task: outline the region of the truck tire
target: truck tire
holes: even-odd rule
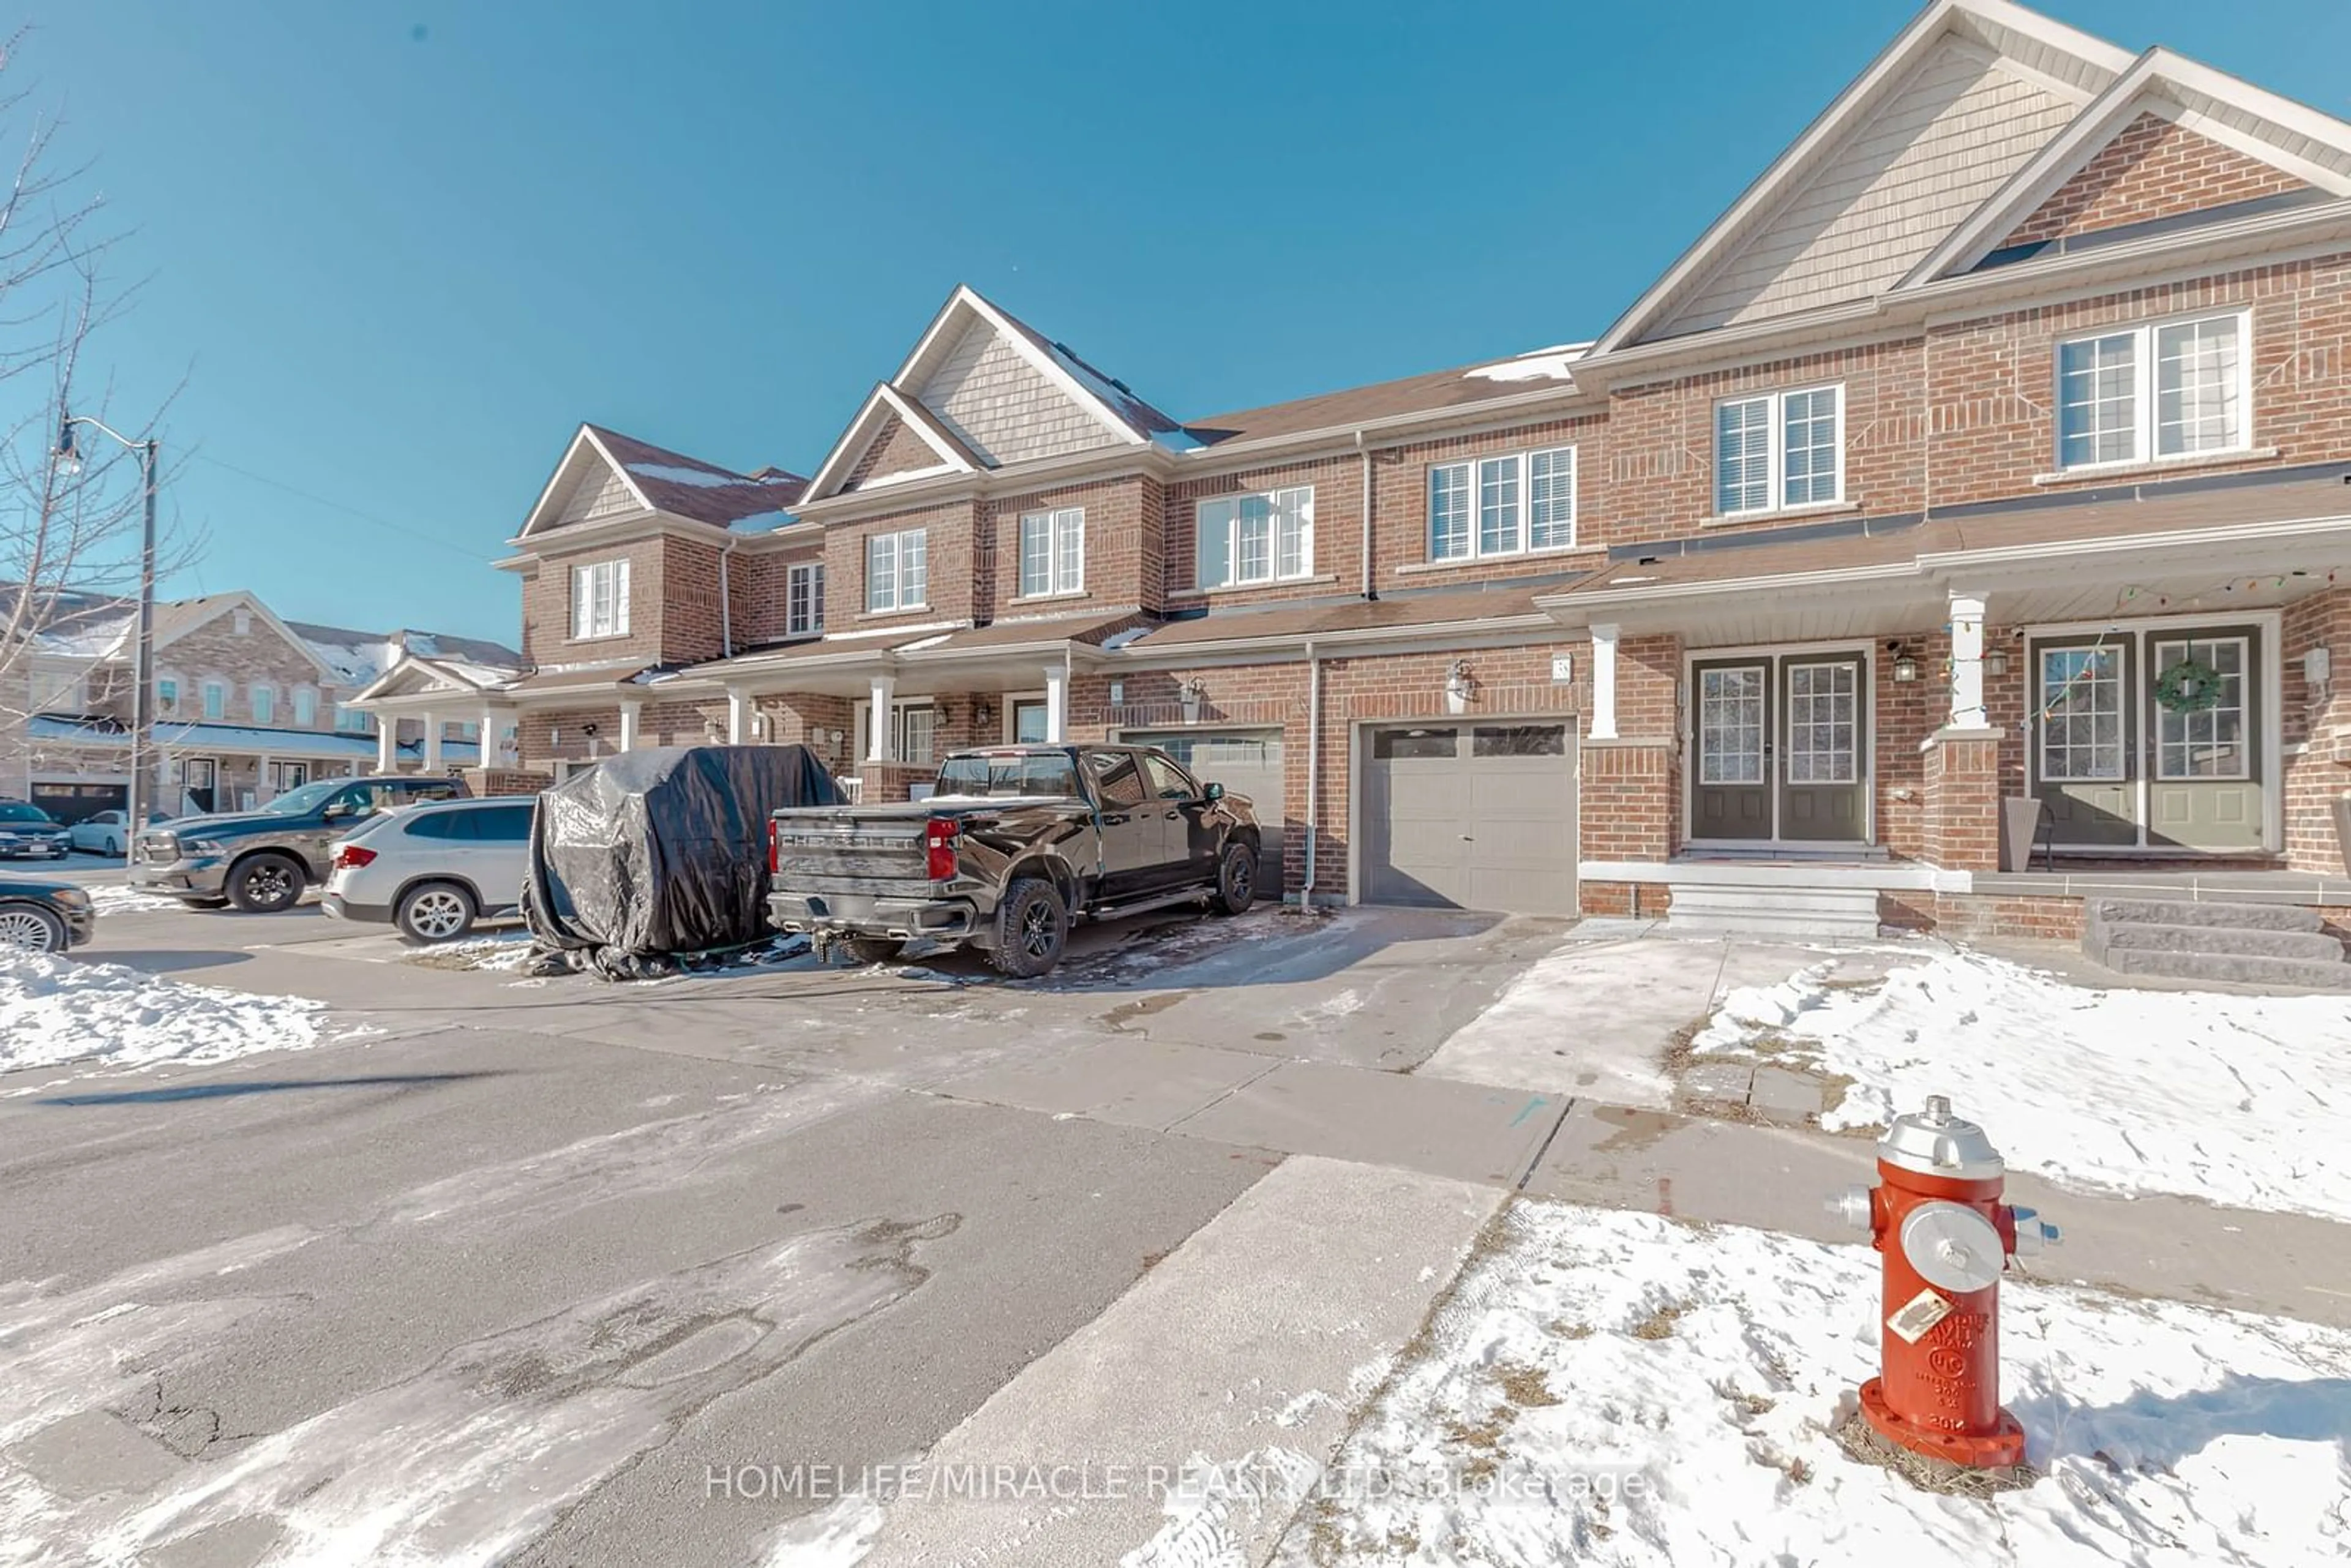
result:
[[[298,861],[283,853],[266,852],[252,855],[231,868],[225,886],[229,901],[244,913],[275,913],[293,907],[298,901],[308,882],[307,871]]]
[[[881,964],[894,961],[901,954],[904,944],[894,938],[862,936],[847,936],[839,939],[838,946],[848,956],[852,962],[861,966]]]
[[[1218,862],[1215,905],[1218,912],[1227,915],[1237,915],[1248,910],[1254,903],[1258,858],[1255,849],[1245,841],[1228,841]]]
[[[1024,978],[1040,977],[1054,967],[1065,946],[1070,923],[1068,908],[1054,883],[1040,877],[1019,877],[1011,883],[998,908],[994,943],[988,951],[991,964],[1007,976]]]

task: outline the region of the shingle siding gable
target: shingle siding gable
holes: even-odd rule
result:
[[[924,384],[918,399],[958,438],[995,466],[1114,444],[1116,439],[1095,414],[1084,408],[987,322],[974,322]]]
[[[2078,112],[2074,102],[2006,68],[1988,49],[1952,38],[1930,52],[1890,99],[1751,239],[1692,294],[1654,337],[1670,337],[1866,297],[1893,285]]]
[[[600,520],[622,514],[642,511],[643,507],[621,476],[601,462],[583,476],[556,518],[556,528]]]

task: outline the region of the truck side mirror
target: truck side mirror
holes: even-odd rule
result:
[[[1214,803],[1222,800],[1226,793],[1223,784],[1212,781],[1204,785],[1203,797],[1207,802]]]

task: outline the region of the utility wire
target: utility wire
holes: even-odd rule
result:
[[[340,502],[317,496],[278,480],[196,451],[190,454],[194,459],[321,507],[340,512],[364,522],[462,556],[478,565],[486,559],[480,551],[455,545],[445,539]]]

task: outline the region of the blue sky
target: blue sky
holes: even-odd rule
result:
[[[582,418],[739,468],[774,462],[808,473],[956,283],[966,280],[1185,418],[1592,336],[1676,255],[1909,17],[1907,5],[1828,0],[1771,13],[1715,0],[1645,6],[1558,3],[1442,7],[867,5],[298,4],[118,0],[38,10],[9,78],[65,117],[64,146],[131,227],[118,268],[150,280],[133,316],[102,345],[127,410],[186,382],[162,434],[184,455],[168,505],[210,545],[169,593],[252,588],[289,617],[515,638],[517,581],[490,569]],[[2351,7],[2334,0],[2062,0],[2053,15],[2134,49],[2158,41],[2338,114],[2351,114]]]

